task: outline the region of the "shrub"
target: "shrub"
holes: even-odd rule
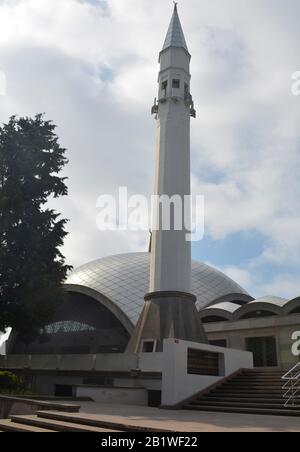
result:
[[[14,391],[18,392],[24,389],[24,382],[22,378],[10,372],[4,371],[0,373],[0,393],[2,393],[6,392],[10,393]]]

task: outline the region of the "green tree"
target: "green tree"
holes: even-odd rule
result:
[[[4,331],[7,327],[13,327],[24,339],[31,340],[40,329],[50,321],[58,305],[64,298],[64,291],[62,285],[71,267],[67,265],[60,249],[67,234],[65,227],[67,220],[60,218],[60,214],[46,206],[49,199],[67,195],[68,191],[63,177],[58,177],[61,171],[68,162],[65,156],[65,149],[60,147],[55,130],[56,126],[52,122],[44,120],[43,115],[38,115],[33,118],[22,118],[12,117],[7,124],[0,126],[0,331]]]

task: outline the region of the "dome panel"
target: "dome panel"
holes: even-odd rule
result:
[[[202,311],[205,312],[211,309],[217,310],[224,311],[231,314],[235,312],[236,310],[240,308],[240,306],[234,303],[228,302],[224,302],[216,304],[215,304],[204,309],[206,310]]]
[[[137,322],[144,303],[144,296],[149,290],[150,258],[150,253],[130,253],[107,257],[89,263],[75,270],[69,277],[66,282],[67,285],[77,285],[87,287],[106,296],[122,310],[134,324]],[[214,303],[214,301],[226,295],[233,294],[249,295],[245,290],[228,277],[219,271],[203,263],[192,261],[192,293],[197,296],[197,308],[200,310]]]
[[[252,301],[248,304],[263,303],[271,304],[275,306],[281,307],[285,306],[288,302],[288,300],[280,297],[272,296],[266,296],[259,298]]]

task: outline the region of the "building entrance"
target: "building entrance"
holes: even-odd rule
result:
[[[247,351],[253,352],[254,360],[254,367],[278,367],[276,337],[258,337],[256,338],[248,338],[246,341],[246,345]]]

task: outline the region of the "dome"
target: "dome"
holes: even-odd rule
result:
[[[66,285],[72,287],[76,290],[76,286],[87,288],[102,295],[108,299],[121,310],[135,326],[144,304],[144,296],[148,291],[149,287],[150,257],[150,253],[129,253],[102,258],[82,266],[74,271],[66,281]],[[211,305],[219,299],[228,295],[234,294],[237,298],[239,296],[249,297],[249,301],[252,300],[247,292],[231,279],[221,272],[203,263],[192,261],[192,293],[197,296],[197,307],[199,310]]]
[[[281,307],[285,306],[288,302],[288,300],[284,298],[273,296],[266,296],[259,298],[249,303],[253,304],[258,303],[262,303],[271,304],[275,306]]]
[[[256,299],[241,307],[236,311],[234,313],[234,320],[239,320],[249,318],[257,317],[259,316],[264,317],[272,315],[281,315],[283,312],[283,308],[288,304],[288,300],[286,299],[274,296],[265,296],[260,298]]]

